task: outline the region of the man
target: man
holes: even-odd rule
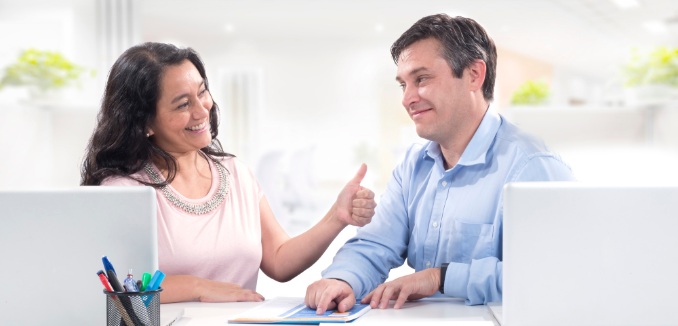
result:
[[[323,278],[308,287],[304,303],[321,313],[328,309],[349,310],[358,298],[376,308],[387,308],[390,300],[395,300],[394,308],[400,308],[406,300],[414,300],[440,293],[446,296],[463,298],[470,305],[502,300],[502,190],[506,183],[516,181],[574,180],[571,169],[537,139],[523,133],[488,106],[492,100],[496,69],[496,47],[481,25],[471,19],[440,14],[421,18],[391,46],[391,54],[397,66],[397,81],[403,89],[402,103],[415,124],[418,135],[430,141],[424,145],[415,145],[409,148],[402,162],[396,167],[377,208],[372,223],[364,227],[338,251],[331,266],[323,272]],[[390,270],[403,264],[406,258],[415,273],[384,283]]]

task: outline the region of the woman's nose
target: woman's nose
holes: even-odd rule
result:
[[[198,99],[197,104],[192,112],[193,117],[196,119],[201,119],[207,116],[212,106],[212,103],[211,96],[209,100],[204,100]]]

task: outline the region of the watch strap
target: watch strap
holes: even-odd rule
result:
[[[439,290],[441,294],[444,294],[445,277],[449,263],[443,263],[440,268],[440,286]]]

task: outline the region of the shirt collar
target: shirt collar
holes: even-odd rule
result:
[[[468,166],[485,163],[487,153],[495,138],[501,124],[501,116],[490,107],[486,112],[480,124],[459,160],[458,165]],[[425,152],[431,158],[442,163],[442,154],[438,143],[432,141],[427,144]]]

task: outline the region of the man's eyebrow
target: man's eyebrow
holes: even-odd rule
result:
[[[425,67],[420,67],[413,70],[406,74],[409,76],[415,75],[423,71],[427,71],[428,69]],[[395,79],[398,82],[402,82],[402,79],[398,76],[396,76]]]

